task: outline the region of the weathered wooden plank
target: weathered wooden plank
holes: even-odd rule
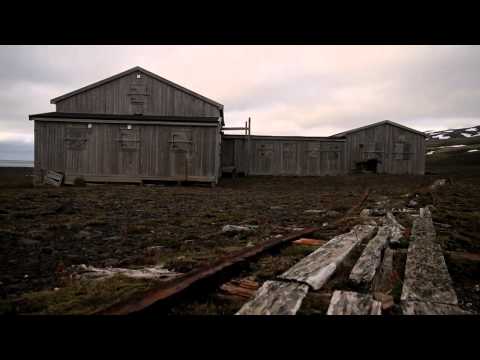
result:
[[[316,246],[320,246],[324,245],[327,241],[318,239],[302,238],[294,241],[293,240],[293,244],[301,245]]]
[[[254,298],[242,306],[242,307],[235,315],[295,315],[299,308],[308,291],[308,286],[306,285],[292,282],[274,281],[266,281],[256,293]]]
[[[280,276],[280,278],[302,282],[307,284],[316,290],[320,289],[332,275],[337,268],[356,246],[364,240],[372,237],[375,233],[376,227],[371,225],[357,225],[348,233],[340,235],[330,240],[324,245],[303,259]]]
[[[402,301],[411,301],[415,300],[427,302],[434,302],[457,305],[458,302],[440,245],[435,242],[436,235],[435,231],[429,210],[425,208],[414,222],[412,229],[412,239],[407,252],[407,257],[404,283],[401,298]]]
[[[432,302],[412,301],[406,301],[401,303],[401,306],[403,315],[472,315],[472,313],[462,309],[458,305],[436,303]]]
[[[46,175],[45,179],[45,183],[48,184],[53,185],[58,187],[62,185],[62,183],[64,176],[63,174],[59,173],[49,170]]]
[[[405,229],[396,219],[392,213],[393,212],[387,211],[385,219],[385,224],[390,226],[391,234],[390,238],[390,242],[393,244],[399,244],[401,239],[404,237],[403,233]]]
[[[386,293],[392,290],[393,284],[393,260],[394,250],[387,247],[384,252],[382,262],[380,268],[377,272],[377,274],[374,280],[374,284],[373,286],[374,292]]]
[[[327,311],[327,315],[381,315],[381,302],[375,300],[371,295],[348,291],[342,291],[336,290],[333,294]]]
[[[369,241],[367,245],[351,271],[349,278],[351,281],[358,285],[365,285],[371,283],[380,264],[384,248],[388,245],[388,241],[391,233],[391,228],[388,226],[381,226],[373,239]]]

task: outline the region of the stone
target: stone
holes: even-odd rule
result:
[[[248,232],[252,232],[259,226],[249,225],[241,225],[243,226],[235,225],[226,225],[222,228],[222,232],[225,233],[231,233]]]

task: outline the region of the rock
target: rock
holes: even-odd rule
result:
[[[327,227],[328,226],[328,222],[324,222],[323,224],[322,222],[322,227]]]
[[[332,217],[336,217],[340,215],[340,212],[334,210],[330,210],[326,212],[326,216]]]
[[[25,239],[21,239],[23,240],[19,240],[19,242],[21,245],[30,246],[34,246],[39,244],[40,242],[37,240]]]
[[[253,243],[249,241],[246,245],[246,247],[250,247],[254,246],[254,243]]]
[[[480,292],[480,285],[478,284],[476,285],[475,285],[474,289],[476,292]]]
[[[259,226],[249,225],[244,225],[240,226],[234,225],[226,225],[222,228],[222,232],[225,233],[229,233],[248,232],[252,232]]]
[[[370,209],[363,209],[360,213],[360,217],[369,217],[371,212]]]
[[[73,237],[76,240],[80,240],[87,239],[91,237],[91,233],[87,231],[83,230],[75,234]]]
[[[414,208],[418,206],[418,202],[412,199],[412,200],[409,201],[407,205],[407,207],[412,208]]]
[[[305,210],[304,213],[322,214],[323,213],[327,212],[326,210],[320,209],[313,209],[309,210]]]

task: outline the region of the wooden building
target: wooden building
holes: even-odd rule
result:
[[[222,143],[222,169],[235,168],[236,172],[247,175],[263,175],[314,176],[343,174],[345,167],[345,159],[344,140],[318,137],[270,136],[224,135]]]
[[[424,174],[425,168],[425,135],[421,132],[390,121],[383,121],[327,137],[256,136],[240,135],[223,135],[222,148],[222,169],[235,169],[237,173],[242,173],[246,175],[289,175],[304,176],[335,175],[366,171],[389,174]]]
[[[278,175],[301,176],[339,175],[367,169],[377,173],[400,174],[423,174],[425,169],[425,134],[390,121],[384,121],[348,131],[328,137],[264,136],[250,136],[250,126],[229,129],[246,129],[246,135],[225,135],[223,105],[139,67],[134,68],[51,100],[56,106],[55,112],[32,115],[28,118],[35,121],[35,147],[34,174],[37,181],[42,181],[48,171],[63,173],[65,184],[73,184],[77,178],[92,182],[195,181],[217,183],[223,169],[247,175]]]
[[[374,160],[373,164],[377,163],[375,172],[389,174],[424,174],[425,170],[425,139],[426,135],[424,133],[391,121],[386,120],[358,128],[354,129],[331,136],[331,138],[341,139],[345,139],[346,169],[347,173],[357,170],[369,161]]]
[[[220,158],[221,129],[224,124],[223,115],[223,105],[165,79],[140,67],[134,68],[51,100],[56,106],[56,112],[30,115],[29,119],[35,121],[35,147],[34,172],[36,179],[41,181],[49,169],[65,174],[65,183],[71,184],[78,178],[92,182],[139,182],[151,180],[194,181],[216,183],[221,173]]]

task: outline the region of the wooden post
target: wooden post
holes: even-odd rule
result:
[[[250,167],[251,161],[250,162],[251,152],[250,148],[251,146],[251,138],[250,140],[251,130],[250,128],[251,124],[251,119],[249,116],[248,121],[248,130],[247,141],[246,145],[247,149],[246,154],[247,152],[247,162],[246,175],[248,176],[250,171]]]

